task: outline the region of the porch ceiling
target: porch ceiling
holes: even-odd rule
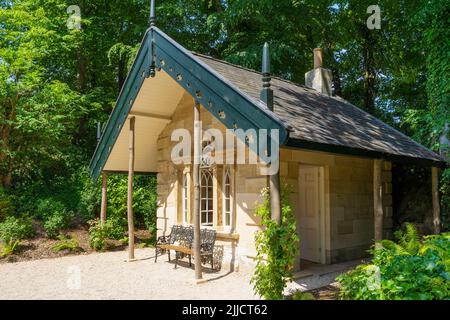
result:
[[[185,91],[178,83],[176,83],[166,72],[160,71],[157,77],[150,77],[145,79],[134,101],[130,112],[109,155],[104,167],[104,171],[128,171],[129,123],[128,119],[135,115],[135,172],[156,172],[157,164],[157,140],[160,133],[170,121],[175,110]]]

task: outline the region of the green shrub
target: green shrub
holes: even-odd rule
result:
[[[450,231],[450,168],[446,168],[442,173],[440,184],[440,191],[442,195],[441,200],[441,209],[442,231]]]
[[[303,292],[299,290],[297,290],[292,296],[292,300],[315,300],[315,298],[313,294],[308,292]]]
[[[8,256],[12,254],[16,251],[20,244],[20,240],[11,240],[0,245],[0,257],[3,257],[1,258]]]
[[[29,238],[33,236],[35,232],[33,226],[31,218],[27,217],[23,218],[17,218],[13,216],[8,216],[4,222],[0,223],[0,239],[6,244],[10,244],[15,241],[24,239]]]
[[[79,245],[77,239],[73,237],[72,238],[68,238],[63,236],[58,236],[59,241],[52,247],[53,251],[58,252],[63,250],[74,251],[79,247]]]
[[[124,217],[111,217],[106,220],[105,226],[107,229],[107,237],[111,239],[119,240],[123,238],[128,225],[127,219]]]
[[[89,237],[90,247],[95,250],[98,251],[106,249],[106,241],[108,237],[108,234],[106,224],[101,224],[99,220],[97,219],[89,221],[90,228],[89,229]]]
[[[266,299],[282,299],[284,290],[288,281],[292,279],[293,274],[294,260],[298,253],[299,243],[299,239],[296,228],[296,222],[292,210],[288,200],[289,190],[286,185],[282,190],[281,197],[282,206],[281,219],[280,225],[271,219],[270,201],[268,188],[262,191],[263,203],[256,208],[255,215],[261,217],[262,230],[255,233],[255,244],[257,253],[256,258],[256,265],[255,272],[251,280],[254,286],[255,292]]]
[[[124,237],[120,239],[119,238],[119,242],[123,245],[128,245],[129,239],[126,235],[125,237]]]
[[[89,221],[90,229],[89,227],[89,232],[90,246],[95,250],[100,251],[106,249],[106,240],[111,239],[121,240],[124,239],[124,234],[125,228],[119,223],[117,223],[118,219],[110,218],[103,224],[97,219]]]
[[[409,225],[404,233],[397,233],[398,243],[387,240],[381,242],[381,248],[371,250],[373,257],[372,264],[364,264],[345,274],[341,275],[336,279],[341,283],[340,299],[377,300],[411,299],[418,300],[446,299],[450,298],[450,233],[445,233],[438,235],[426,236],[421,242],[417,236],[417,232],[413,226]]]
[[[0,221],[2,221],[8,216],[12,214],[14,210],[13,208],[13,204],[12,197],[6,193],[6,192],[1,186],[0,188]]]
[[[70,223],[74,216],[72,212],[68,211],[63,203],[50,198],[51,199],[44,199],[39,201],[37,207],[37,211],[38,217],[43,220],[43,226],[49,238],[56,238],[59,234],[60,230],[68,227]]]
[[[84,221],[88,221],[94,218],[99,215],[99,211],[101,199],[101,181],[93,182],[85,169],[80,174],[80,182],[81,188],[79,192],[79,200],[77,208],[77,213]]]
[[[152,175],[150,176],[136,176],[134,180],[133,209],[135,218],[137,224],[142,223],[154,235],[156,228],[156,202],[157,198],[156,193],[156,177]],[[108,175],[108,217],[112,217],[121,218],[126,217],[127,209],[127,190],[128,186],[127,177],[122,175]]]

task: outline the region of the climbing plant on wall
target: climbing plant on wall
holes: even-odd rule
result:
[[[294,262],[299,250],[299,237],[296,230],[296,221],[288,198],[290,193],[290,189],[286,184],[282,189],[281,196],[282,204],[281,223],[277,224],[271,217],[269,189],[265,188],[262,191],[263,202],[256,207],[255,215],[261,218],[261,224],[262,230],[255,233],[255,245],[257,253],[256,258],[256,266],[254,275],[251,280],[254,286],[255,292],[266,299],[282,299],[284,290],[288,282],[293,276]]]

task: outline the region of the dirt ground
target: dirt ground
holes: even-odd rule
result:
[[[78,248],[73,251],[66,250],[56,251],[52,248],[61,240],[55,239],[51,239],[47,237],[44,230],[40,224],[35,221],[34,226],[36,234],[32,239],[21,240],[18,250],[12,255],[2,258],[0,256],[0,264],[26,261],[50,258],[56,258],[71,255],[84,255],[96,252],[90,248],[89,241],[88,226],[86,225],[78,224],[69,229],[61,231],[61,234],[67,237],[76,239],[78,243]],[[150,238],[150,233],[146,230],[136,230],[136,247],[142,246],[145,241]],[[123,250],[127,247],[119,241],[113,240],[107,240],[108,251],[116,251]]]

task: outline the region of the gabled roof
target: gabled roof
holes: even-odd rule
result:
[[[245,130],[252,129],[275,129],[279,130],[279,138],[277,142],[282,145],[286,143],[289,132],[286,124],[257,99],[251,97],[240,90],[232,83],[177,43],[156,27],[151,27],[146,33],[131,69],[124,84],[90,163],[90,171],[94,179],[98,177],[108,159],[127,118],[146,79],[151,76],[153,68],[168,75],[227,127],[231,129],[241,129]],[[250,146],[257,148],[255,143]],[[257,154],[260,150],[254,150]],[[158,78],[158,71],[155,77]]]
[[[274,112],[282,121],[292,129],[286,144],[288,146],[341,153],[385,158],[394,160],[411,161],[418,160],[426,164],[441,163],[445,162],[440,156],[373,116],[339,97],[332,97],[319,93],[313,89],[273,76],[271,84],[274,94]],[[236,85],[240,90],[254,99],[258,99],[261,86],[261,73],[203,55],[195,54],[199,59]]]
[[[152,74],[152,69],[166,73],[228,128],[255,129],[279,129],[279,144],[293,147],[392,159],[423,161],[429,164],[444,164],[443,160],[436,154],[372,116],[342,99],[321,94],[311,89],[276,77],[272,78],[272,87],[275,101],[274,112],[270,111],[259,99],[262,75],[258,72],[247,69],[222,61],[189,52],[156,27],[151,27],[146,33],[131,69],[124,84],[90,163],[90,170],[94,179],[98,177],[106,163],[143,85]],[[150,101],[147,108],[151,109]]]

